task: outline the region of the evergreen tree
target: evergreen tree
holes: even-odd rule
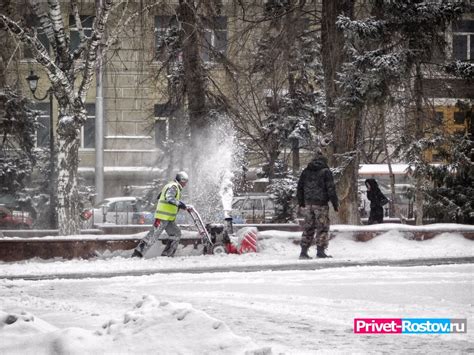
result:
[[[37,125],[35,122],[35,117],[37,113],[29,108],[30,104],[29,100],[8,88],[4,88],[0,93],[0,133],[1,137],[0,146],[0,179],[1,193],[14,195],[22,191],[31,176],[34,167],[37,161],[37,155],[34,150],[35,146],[35,132]]]
[[[279,175],[278,166],[286,165],[290,168],[293,175],[298,175],[300,170],[299,153],[300,148],[310,148],[315,145],[315,135],[323,132],[325,112],[323,93],[316,88],[321,81],[322,73],[319,53],[318,34],[305,1],[289,0],[291,1],[269,1],[261,8],[254,8],[241,4],[243,22],[241,32],[258,34],[255,47],[248,46],[239,56],[240,63],[235,63],[233,72],[229,70],[233,80],[233,91],[227,100],[237,129],[248,145],[250,153],[263,161],[263,169],[270,182]],[[235,46],[240,46],[241,37]],[[291,158],[292,165],[288,166]]]
[[[414,175],[416,179],[415,193],[417,224],[422,224],[424,191],[427,187],[427,171],[429,165],[425,157],[426,148],[439,140],[439,134],[433,135],[432,127],[427,120],[427,103],[422,85],[427,74],[434,69],[433,65],[435,53],[442,52],[446,46],[444,34],[449,24],[467,10],[461,1],[421,2],[416,0],[406,1],[389,1],[375,0],[373,4],[373,16],[367,19],[354,21],[348,17],[339,17],[338,26],[344,30],[352,60],[345,65],[345,69],[340,78],[344,94],[339,104],[351,108],[357,107],[361,108],[380,105],[391,107],[396,103],[405,105],[406,110],[412,119],[408,120],[398,151],[402,160],[414,166]],[[407,96],[400,95],[400,87],[404,87]],[[443,67],[439,66],[438,71]]]

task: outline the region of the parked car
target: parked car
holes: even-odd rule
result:
[[[30,229],[33,223],[33,219],[31,217],[29,212],[19,211],[21,210],[15,210],[8,208],[4,206],[0,206],[0,229]]]
[[[136,197],[127,196],[125,197],[116,197],[108,198],[97,204],[93,208],[84,210],[81,214],[81,218],[85,221],[89,222],[89,226],[101,223],[109,223],[122,225],[127,224],[152,224],[154,220],[154,206],[143,200]]]
[[[275,215],[275,205],[270,195],[266,194],[253,194],[234,197],[232,205],[232,215],[234,223],[267,223],[271,222]]]

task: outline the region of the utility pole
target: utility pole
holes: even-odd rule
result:
[[[101,202],[104,198],[104,124],[104,118],[103,114],[104,110],[103,105],[103,71],[102,66],[103,62],[102,57],[102,47],[99,45],[97,49],[96,80],[96,91],[95,114],[95,182],[96,192],[95,203]],[[96,0],[96,9],[102,9],[102,0]]]

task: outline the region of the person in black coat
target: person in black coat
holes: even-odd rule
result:
[[[367,188],[367,197],[370,202],[370,212],[368,222],[368,224],[372,224],[383,223],[383,219],[384,215],[383,207],[387,202],[388,204],[388,200],[385,196],[381,191],[376,180],[372,178],[365,180],[365,184]]]
[[[319,152],[303,171],[299,179],[297,187],[297,197],[300,211],[304,216],[304,231],[302,235],[300,259],[312,259],[308,254],[308,250],[314,240],[316,232],[317,258],[323,258],[331,257],[324,252],[329,242],[329,226],[330,226],[328,201],[330,200],[336,213],[338,210],[338,200],[333,175],[327,164],[326,158]]]

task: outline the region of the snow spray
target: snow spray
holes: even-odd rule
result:
[[[237,166],[237,162],[239,154],[239,149],[236,143],[236,134],[230,122],[223,116],[212,125],[206,136],[202,138],[199,144],[200,154],[201,158],[195,169],[191,173],[193,179],[190,183],[191,197],[193,204],[197,209],[203,218],[203,220],[208,222],[220,220],[230,216],[230,212],[232,208],[233,192],[233,184],[232,180]]]

